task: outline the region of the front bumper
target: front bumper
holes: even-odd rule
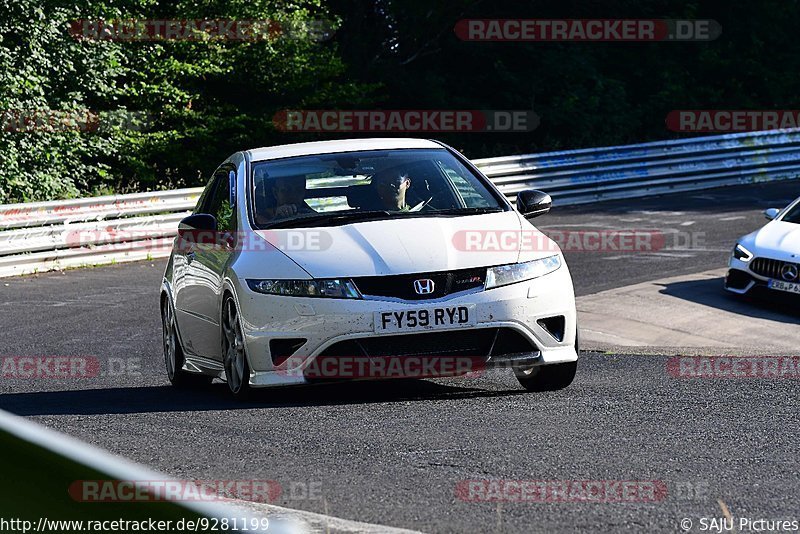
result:
[[[746,262],[731,257],[728,264],[729,269],[725,277],[724,287],[727,291],[741,295],[758,293],[763,294],[770,294],[791,295],[785,292],[772,289],[768,287],[768,282],[770,278],[754,272],[749,268],[750,264],[753,260]]]
[[[494,289],[434,300],[410,302],[406,301],[327,299],[265,295],[251,291],[244,280],[238,280],[237,296],[251,371],[250,384],[254,386],[276,386],[308,383],[307,371],[321,355],[328,357],[337,344],[351,340],[363,340],[375,345],[375,338],[396,335],[395,333],[377,334],[372,323],[375,312],[395,311],[442,306],[475,305],[476,323],[468,327],[441,329],[407,333],[404,342],[420,340],[419,354],[426,354],[424,343],[425,333],[453,333],[456,340],[490,329],[500,329],[526,341],[529,348],[523,352],[511,352],[483,360],[486,367],[517,365],[543,365],[576,361],[578,356],[575,349],[577,324],[572,281],[567,266],[563,264],[557,271],[533,280]],[[273,340],[305,340],[287,359],[275,358],[270,346]],[[561,341],[538,321],[557,316],[564,316],[563,335]],[[452,375],[463,374],[463,369],[455,369]],[[407,349],[400,357],[411,356]]]
[[[752,289],[760,285],[766,288],[766,280],[761,280],[748,270],[731,266],[725,276],[724,287],[727,291],[738,294],[746,294]]]

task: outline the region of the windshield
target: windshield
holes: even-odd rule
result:
[[[794,207],[789,210],[781,219],[784,222],[788,222],[798,224],[800,224],[800,203],[796,203]]]
[[[352,152],[298,157],[252,163],[253,197],[252,210],[256,226],[261,228],[298,226],[311,221],[321,225],[342,224],[362,219],[390,218],[408,216],[439,216],[501,211],[507,209],[472,172],[445,149],[395,150]]]

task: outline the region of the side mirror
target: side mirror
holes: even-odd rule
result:
[[[178,234],[182,239],[193,242],[200,243],[204,242],[213,244],[216,240],[217,222],[214,216],[207,214],[193,214],[181,220],[178,227]]]
[[[766,210],[765,209],[764,214],[765,218],[769,220],[774,220],[780,212],[781,211],[777,208],[770,208]]]
[[[526,190],[517,193],[516,204],[517,209],[525,218],[530,219],[548,213],[552,206],[552,200],[549,194],[543,192],[538,190]]]

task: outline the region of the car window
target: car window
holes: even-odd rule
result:
[[[781,220],[784,222],[788,222],[798,224],[800,224],[800,203],[798,203],[790,210],[785,214]]]
[[[457,192],[467,207],[487,207],[491,205],[490,203],[480,191],[483,186],[479,183],[473,174],[468,172],[466,168],[459,162],[453,158],[452,161],[447,160],[438,162],[442,170],[448,177],[455,187]]]
[[[215,174],[214,179],[215,183],[213,196],[210,198],[205,212],[214,216],[217,221],[217,227],[219,231],[231,231],[235,230],[235,214],[230,202],[230,183],[228,173],[230,169],[227,168],[218,170]]]
[[[355,152],[298,157],[253,163],[253,201],[251,209],[257,226],[321,214],[382,211],[401,216],[410,214],[433,215],[444,210],[484,208],[505,209],[483,181],[445,149],[405,149]]]
[[[200,213],[204,213],[204,206],[208,205],[209,197],[211,194],[216,183],[216,179],[214,175],[212,175],[207,182],[197,202],[193,213],[196,214]]]

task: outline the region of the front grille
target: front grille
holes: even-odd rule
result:
[[[421,273],[405,275],[398,275],[359,277],[352,279],[360,292],[366,296],[390,297],[408,300],[420,300],[435,299],[463,291],[483,287],[485,282],[486,268],[478,268],[444,272]],[[418,280],[433,280],[433,292],[420,295],[416,291],[413,283]]]
[[[476,329],[378,336],[343,341],[333,344],[320,354],[320,357],[365,357],[419,356],[479,357],[483,358],[538,351],[537,347],[515,330],[507,328],[484,328]]]
[[[758,275],[770,278],[789,281],[797,281],[797,276],[787,278],[783,276],[783,270],[786,265],[792,265],[796,268],[793,272],[797,273],[800,267],[796,264],[779,260],[767,258],[755,258],[750,261],[749,269]]]

